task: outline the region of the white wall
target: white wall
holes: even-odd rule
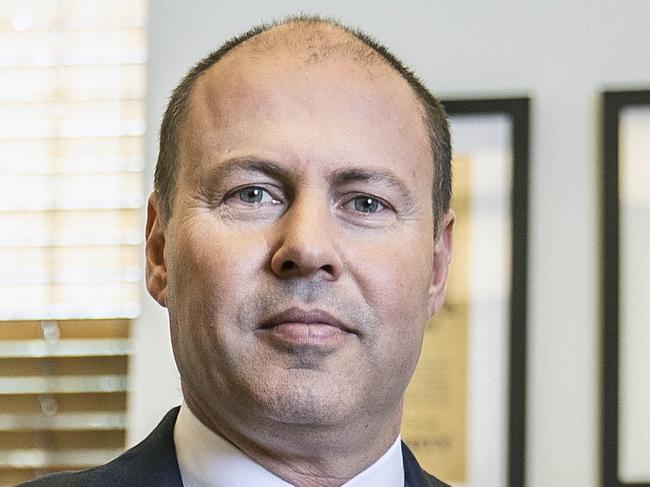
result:
[[[528,472],[529,486],[597,486],[599,479],[599,249],[598,92],[604,88],[650,87],[650,2],[646,0],[546,0],[510,2],[504,0],[476,1],[423,0],[399,3],[377,0],[290,1],[256,2],[240,0],[234,2],[151,0],[150,5],[148,156],[153,166],[156,155],[157,125],[170,90],[192,63],[231,36],[263,20],[301,11],[335,16],[378,37],[422,77],[434,93],[442,97],[461,97],[527,94],[532,97],[532,145],[530,234]],[[136,355],[132,371],[131,442],[143,436],[177,397],[176,380],[165,345],[166,321],[152,303],[137,323],[135,333]]]

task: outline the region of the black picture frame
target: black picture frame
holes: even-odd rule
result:
[[[619,149],[619,131],[621,112],[627,108],[638,106],[650,106],[650,90],[636,90],[634,91],[607,91],[602,94],[601,104],[602,112],[601,168],[602,174],[602,259],[603,264],[601,289],[602,295],[602,405],[601,424],[602,486],[607,487],[650,487],[650,481],[639,483],[625,483],[619,479],[619,396],[620,282],[620,199],[619,174],[620,170]]]
[[[510,119],[512,128],[510,144],[512,149],[512,160],[513,168],[510,206],[512,218],[512,243],[510,297],[509,361],[508,366],[509,380],[507,450],[507,467],[506,478],[508,487],[524,487],[526,476],[526,424],[527,402],[527,285],[528,263],[529,166],[530,154],[530,110],[531,100],[527,97],[511,98],[461,99],[442,100],[442,104],[449,115],[505,115]]]

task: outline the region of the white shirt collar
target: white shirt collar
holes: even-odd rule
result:
[[[268,487],[292,487],[289,483],[264,468],[232,444],[206,427],[183,402],[174,429],[174,440],[180,472],[184,487],[222,487],[245,486]],[[404,475],[400,435],[395,442],[376,462],[347,482],[341,487],[404,487]]]

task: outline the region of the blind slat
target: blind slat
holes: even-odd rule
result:
[[[80,468],[105,463],[118,456],[123,451],[119,449],[90,449],[68,450],[50,450],[23,449],[19,450],[0,451],[0,465],[5,467],[22,468],[42,468],[58,466],[76,468]]]
[[[147,21],[147,3],[143,1],[121,0],[112,0],[108,3],[104,0],[66,0],[62,2],[54,2],[50,0],[0,0],[0,29],[7,30],[45,28],[55,25],[69,29],[81,26],[97,29],[106,26],[113,26],[136,25],[144,27]]]
[[[124,439],[130,320],[139,314],[142,288],[143,194],[146,70],[146,0],[0,0],[0,77],[3,87],[0,97],[0,398],[0,430],[9,441],[0,442],[0,477],[21,481],[43,472],[87,467],[107,462],[122,451]],[[40,449],[45,437],[48,448]]]
[[[130,351],[130,341],[126,339],[75,339],[49,340],[40,339],[36,340],[9,340],[0,342],[0,357],[7,358],[63,357],[88,357],[111,356],[128,355]]]
[[[105,412],[101,413],[89,412],[78,412],[76,413],[61,413],[53,415],[37,414],[17,414],[13,415],[5,414],[0,414],[0,431],[32,431],[43,430],[64,431],[68,430],[117,429],[124,429],[126,426],[126,415],[121,412]]]
[[[0,1],[0,71],[4,88],[0,96],[0,293],[0,318],[61,318],[133,316],[138,312],[142,274],[138,245],[142,243],[142,219],[145,119],[146,1],[67,0],[54,2],[44,0]]]

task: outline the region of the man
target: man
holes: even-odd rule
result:
[[[173,350],[181,378],[184,404],[169,413],[149,438],[111,463],[85,472],[49,477],[33,485],[280,486],[443,486],[441,482],[423,472],[399,436],[404,392],[416,365],[426,322],[442,303],[450,257],[454,216],[450,209],[449,137],[443,110],[415,77],[384,49],[362,34],[317,18],[296,18],[255,29],[226,44],[191,70],[174,92],[163,122],[154,191],[149,201],[146,234],[147,285],[151,295],[169,311]]]

